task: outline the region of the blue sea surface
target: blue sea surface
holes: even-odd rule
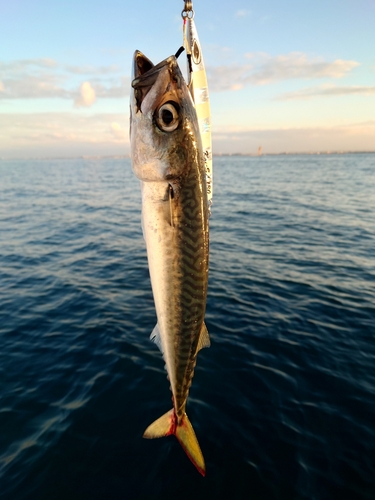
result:
[[[0,498],[9,500],[200,499],[292,500],[375,499],[375,154],[241,157],[214,158],[214,201],[210,226],[210,272],[206,322],[213,344],[200,352],[187,409],[208,466],[205,479],[198,474],[173,436],[152,441],[141,438],[146,427],[171,408],[171,395],[161,354],[149,338],[156,321],[140,219],[141,205],[139,182],[132,173],[129,159],[0,160]]]

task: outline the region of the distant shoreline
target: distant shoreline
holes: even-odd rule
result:
[[[321,155],[344,155],[371,154],[375,154],[375,151],[320,151],[318,152],[285,152],[256,154],[244,153],[214,153],[212,157],[246,157],[259,158],[265,156],[303,156],[310,155],[308,156]],[[52,157],[48,156],[16,158],[8,157],[0,157],[0,161],[19,160],[68,160],[79,159],[92,160],[115,159],[129,159],[131,155],[105,155],[101,156],[79,155],[77,156],[60,156]]]
[[[321,151],[317,152],[289,152],[267,153],[257,154],[235,153],[213,154],[214,157],[229,156],[257,157],[266,156],[284,156],[288,155],[292,156],[305,155],[331,155],[364,154],[375,154],[375,151]]]

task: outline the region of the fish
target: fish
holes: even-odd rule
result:
[[[132,168],[141,185],[142,201],[142,225],[146,248],[151,282],[157,317],[157,323],[150,337],[162,351],[172,394],[173,408],[152,423],[145,431],[143,437],[151,439],[174,434],[199,472],[204,476],[206,470],[204,458],[194,431],[186,412],[186,404],[195,369],[198,351],[209,346],[210,340],[204,320],[207,296],[209,257],[209,209],[204,156],[197,117],[192,97],[174,55],[155,65],[139,51],[135,51],[133,62],[132,85],[130,101],[130,136]]]

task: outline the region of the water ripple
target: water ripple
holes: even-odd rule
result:
[[[147,425],[171,407],[169,385],[160,352],[148,339],[156,321],[140,221],[140,190],[127,159],[0,161],[0,340],[0,486],[4,499],[42,499],[228,498],[270,500],[350,498],[368,500],[375,498],[374,432],[375,410],[375,308],[373,299],[375,292],[375,155],[215,158],[215,194],[211,227],[211,263],[206,322],[212,341],[211,349],[200,351],[187,409],[207,461],[207,478],[200,478],[173,438],[145,442],[141,437]]]

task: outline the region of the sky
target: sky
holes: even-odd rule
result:
[[[282,2],[274,0],[193,0],[196,22],[208,76],[211,104],[214,154],[256,154],[260,145],[264,153],[346,151],[375,151],[375,0],[286,0]],[[182,0],[134,1],[58,0],[0,0],[0,158],[112,156],[129,154],[129,98],[133,52],[139,49],[156,64],[178,50],[182,43]],[[180,55],[181,66],[186,63]]]

